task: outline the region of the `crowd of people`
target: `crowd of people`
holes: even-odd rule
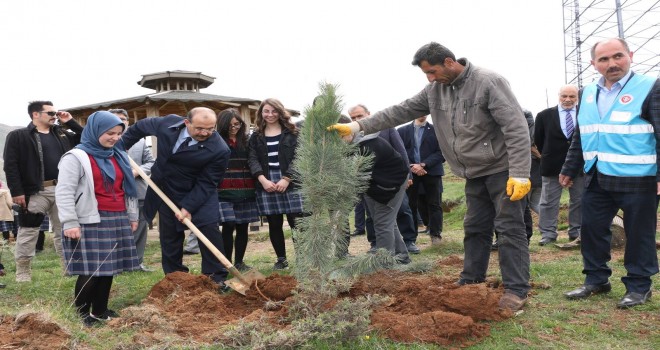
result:
[[[353,106],[327,130],[374,157],[369,185],[356,204],[354,236],[367,233],[372,251],[386,249],[401,264],[411,263],[410,254],[420,254],[416,243],[420,221],[427,227],[433,246],[442,244],[442,179],[445,161],[453,173],[465,179],[464,266],[456,283],[460,286],[485,282],[491,251],[497,249],[504,290],[499,307],[518,312],[527,302],[530,286],[531,211],[538,213],[541,247],[557,241],[559,201],[563,188],[570,189],[569,239],[580,243],[586,278],[582,286],[564,294],[572,300],[610,291],[610,221],[622,209],[627,242],[625,256],[627,275],[622,278],[627,292],[616,306],[627,308],[645,303],[651,296],[651,279],[658,271],[655,234],[660,178],[657,155],[660,150],[660,80],[631,72],[632,53],[624,40],[615,38],[596,43],[591,50],[592,64],[603,77],[581,90],[569,84],[559,90],[559,104],[540,112],[535,118],[521,107],[505,77],[456,56],[447,48],[433,41],[416,51],[412,64],[420,68],[430,82],[422,91],[401,103],[371,114],[364,104]],[[162,270],[166,273],[190,271],[183,261],[187,219],[242,272],[252,268],[245,263],[249,224],[265,216],[276,259],[273,270],[288,269],[283,217],[294,231],[304,212],[299,178],[294,169],[299,131],[282,102],[270,97],[260,103],[252,132],[239,112],[231,108],[217,112],[205,107],[195,107],[184,116],[173,115],[139,120],[129,126],[128,111],[120,109],[91,113],[84,128],[67,111],[58,111],[49,100],[29,103],[30,125],[9,133],[3,155],[7,186],[1,185],[0,227],[6,237],[14,230],[16,283],[32,282],[31,268],[46,215],[50,220],[55,248],[66,274],[77,276],[73,301],[85,325],[99,324],[119,315],[108,307],[113,276],[126,271],[153,271],[143,262],[148,228],[157,213]],[[200,244],[201,269],[224,293],[228,271],[205,244]],[[163,193],[150,188],[138,173],[145,172]],[[155,156],[144,139],[156,135]],[[164,203],[170,199],[181,211],[175,213]],[[336,258],[347,258],[348,252],[343,250]],[[0,261],[0,275],[6,274]]]

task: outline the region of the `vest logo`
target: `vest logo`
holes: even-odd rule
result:
[[[620,101],[620,103],[625,105],[628,104],[633,101],[633,96],[629,94],[624,94],[626,95],[621,96]]]
[[[586,102],[589,103],[593,103],[594,101],[594,95],[592,94],[586,97]]]

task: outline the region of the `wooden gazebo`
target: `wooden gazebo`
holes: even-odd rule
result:
[[[140,86],[154,90],[154,93],[133,97],[70,108],[66,108],[78,122],[84,125],[88,116],[95,111],[117,108],[122,108],[129,112],[131,124],[143,118],[163,116],[173,114],[184,116],[194,107],[207,107],[212,109],[216,112],[232,107],[238,109],[246,123],[252,126],[256,117],[256,112],[261,101],[253,99],[209,94],[200,92],[200,90],[209,86],[214,82],[215,78],[198,72],[175,70],[143,75],[141,80],[137,82]],[[294,115],[299,113],[295,111],[290,112]]]

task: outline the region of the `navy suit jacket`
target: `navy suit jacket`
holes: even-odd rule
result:
[[[129,128],[122,137],[125,147],[129,148],[144,136],[157,136],[157,152],[156,161],[151,170],[151,178],[168,197],[180,208],[184,208],[191,213],[193,223],[200,227],[218,222],[219,208],[217,197],[217,186],[224,176],[231,150],[216,131],[206,140],[173,154],[172,151],[181,131],[185,127],[184,118],[176,115],[169,115],[164,117],[147,118],[139,121]],[[152,220],[162,203],[160,197],[150,188],[147,192],[144,206],[145,214],[148,220]]]
[[[445,160],[439,147],[438,141],[432,124],[427,122],[422,137],[419,150],[420,154],[420,162],[426,165],[424,169],[427,171],[427,175],[436,176],[444,176],[444,171],[443,164]],[[410,164],[415,164],[414,155],[414,144],[415,140],[414,133],[414,121],[406,125],[397,129],[407,151],[408,159]]]
[[[540,171],[542,176],[558,176],[562,168],[572,140],[566,138],[561,128],[558,106],[554,106],[538,113],[535,121],[534,140],[538,150],[541,154],[541,160]]]

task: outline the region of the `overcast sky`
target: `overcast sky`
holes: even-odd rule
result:
[[[287,108],[303,110],[318,92],[318,82],[337,83],[346,107],[362,102],[373,112],[399,102],[419,92],[427,83],[425,76],[411,62],[416,49],[431,41],[437,41],[452,50],[457,57],[466,57],[474,64],[494,70],[508,79],[520,103],[535,114],[547,107],[546,94],[550,105],[556,105],[558,88],[564,83],[562,1],[542,0],[381,1],[266,1],[138,0],[90,1],[7,0],[0,3],[0,92],[3,110],[0,123],[19,126],[28,124],[27,102],[38,99],[52,100],[59,109],[151,93],[135,83],[145,74],[169,70],[198,71],[216,78],[215,84],[201,91],[213,94],[258,99],[279,98]]]

